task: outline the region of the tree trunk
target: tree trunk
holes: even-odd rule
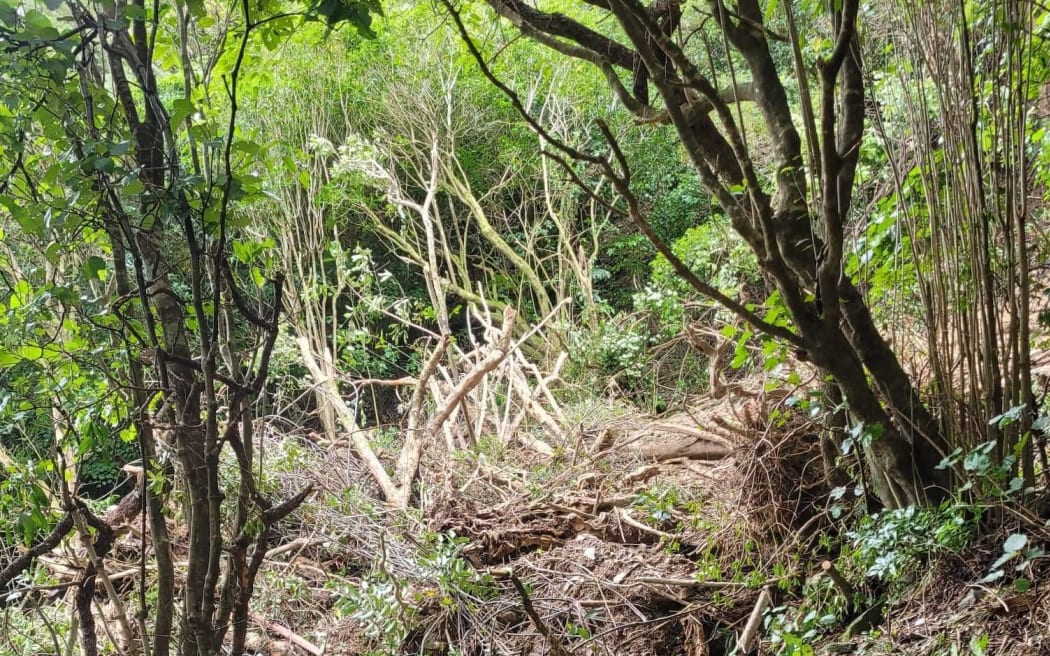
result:
[[[885,506],[891,508],[926,504],[931,491],[938,489],[928,472],[916,466],[912,443],[893,421],[868,383],[866,372],[842,335],[834,333],[825,337],[813,352],[813,362],[831,373],[840,387],[850,412],[863,426],[858,439],[857,448],[863,448],[871,471],[871,481],[874,491]]]

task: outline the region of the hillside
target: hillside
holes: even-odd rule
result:
[[[1044,583],[1050,538],[1048,190],[1050,186],[1050,10],[1028,0],[911,3],[591,0],[384,2],[369,0],[0,1],[0,654],[203,656],[256,654],[486,656],[814,654],[1050,655],[1050,601]]]

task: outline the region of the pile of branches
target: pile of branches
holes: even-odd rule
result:
[[[821,427],[803,413],[788,407],[781,400],[777,421],[770,421],[768,413],[746,415],[756,436],[754,440],[742,445],[735,455],[739,494],[736,505],[746,513],[748,525],[756,536],[785,538],[804,529],[812,534],[824,512],[831,489],[821,448]]]
[[[467,538],[461,553],[490,585],[487,599],[464,599],[462,604],[435,614],[425,624],[428,632],[449,632],[463,654],[502,653],[541,654],[568,654],[583,649],[588,653],[625,654],[681,653],[706,656],[712,637],[745,620],[761,592],[745,582],[701,580],[691,554],[701,553],[707,545],[678,543],[675,535],[653,527],[635,517],[637,493],[607,497],[565,494],[538,501],[522,497],[482,510],[454,494],[436,503],[430,527]]]

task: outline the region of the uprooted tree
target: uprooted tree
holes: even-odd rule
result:
[[[508,20],[524,35],[568,57],[588,61],[602,71],[618,101],[642,123],[670,123],[696,173],[749,246],[791,320],[787,323],[771,321],[760,311],[726,295],[699,278],[656,237],[632,188],[630,166],[611,130],[602,125],[607,155],[556,139],[511,89],[499,79],[453,3],[445,0],[445,5],[489,80],[504,90],[530,123],[551,145],[547,154],[563,164],[568,174],[586,187],[573,161],[597,168],[611,181],[618,198],[593,196],[633,220],[675,268],[697,291],[718,301],[757,330],[791,345],[799,359],[810,361],[829,376],[829,399],[841,398],[862,435],[871,488],[887,508],[929,503],[941,499],[951,484],[938,465],[948,454],[946,435],[873,318],[871,307],[847,267],[849,222],[866,117],[865,78],[858,36],[858,0],[843,0],[827,13],[832,45],[816,63],[816,88],[809,90],[810,74],[800,48],[800,27],[789,2],[779,4],[786,37],[770,28],[760,2],[711,0],[702,9],[672,0],[659,0],[646,6],[637,0],[589,0],[567,14],[519,0],[485,0],[495,13]],[[999,358],[994,317],[981,324],[985,336],[983,362],[999,363],[1011,357],[1015,367],[1026,367],[1028,345],[1010,339],[1010,354]],[[1029,397],[1018,387],[1010,397],[980,392],[985,420]],[[761,127],[744,120],[742,103],[754,103],[759,110]],[[799,101],[790,102],[786,80],[797,82]],[[995,317],[994,302],[989,297],[980,312]],[[1013,288],[1023,271],[1006,282]],[[776,57],[771,43],[783,43]],[[758,142],[773,155],[758,153]],[[1025,258],[1023,237],[1019,259]]]

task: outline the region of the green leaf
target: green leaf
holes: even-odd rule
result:
[[[1009,409],[1003,413],[994,417],[989,420],[989,425],[1003,428],[1017,422],[1021,417],[1022,412],[1027,408],[1026,404],[1020,404]]]
[[[112,173],[115,169],[115,161],[109,157],[99,157],[94,159],[92,165],[95,170],[104,173]]]
[[[238,140],[233,143],[231,150],[235,152],[240,152],[250,156],[255,156],[259,154],[261,148],[259,144],[255,142],[246,140]]]
[[[18,280],[12,288],[12,293],[7,303],[11,309],[15,309],[22,307],[28,303],[32,295],[32,286],[25,280]]]
[[[992,467],[992,461],[990,455],[995,446],[995,441],[990,441],[980,445],[968,453],[964,459],[963,464],[965,470],[969,472],[985,473]]]
[[[50,19],[47,15],[35,9],[30,9],[25,14],[24,20],[27,27],[26,33],[26,37],[44,40],[56,39],[59,35],[58,31],[54,28]]]
[[[999,569],[991,572],[980,580],[979,582],[984,583],[990,583],[1002,578],[1004,574],[1003,570]]]
[[[129,152],[131,145],[131,140],[124,140],[116,143],[110,144],[108,150],[111,155],[120,156]]]
[[[196,109],[192,101],[185,98],[177,98],[172,103],[172,108],[170,114],[170,123],[173,128],[179,127],[187,118],[195,113]]]
[[[381,14],[378,2],[371,1],[335,0],[320,0],[312,4],[307,15],[308,19],[323,20],[331,30],[345,23],[349,23],[355,27],[361,35],[370,38],[375,38],[375,33],[371,30],[372,14]]]
[[[987,633],[985,633],[979,636],[975,636],[971,639],[969,647],[973,656],[985,656],[989,640]]]
[[[107,19],[103,22],[107,28],[113,31],[121,31],[126,30],[129,26],[129,21],[124,17],[123,16],[113,19]]]
[[[107,264],[101,257],[95,256],[90,256],[83,265],[83,270],[86,277],[91,280],[97,279],[101,280],[105,277],[98,275],[102,272],[105,272],[107,268]]]
[[[137,6],[137,5],[132,4],[124,6],[124,14],[127,19],[134,20],[145,20],[147,17],[147,13],[144,7]]]
[[[52,242],[45,248],[44,254],[47,261],[53,264],[57,264],[59,262],[62,252],[62,245],[57,242]]]
[[[35,361],[44,357],[44,350],[40,346],[34,345],[22,345],[17,350],[18,355],[20,355],[22,359],[30,361]]]
[[[769,22],[772,17],[778,6],[777,0],[769,0],[766,8],[764,12],[764,18],[766,22]]]
[[[10,367],[18,364],[21,362],[22,358],[10,351],[5,349],[0,349],[0,368]]]
[[[144,184],[136,178],[125,178],[126,182],[121,186],[124,193],[130,196],[137,196],[143,193],[145,189]]]

